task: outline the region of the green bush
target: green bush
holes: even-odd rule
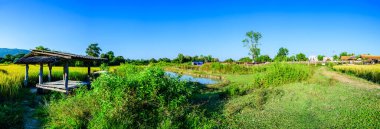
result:
[[[278,63],[274,63],[269,65],[263,66],[260,68],[255,69],[255,74],[253,74],[254,78],[252,79],[253,84],[247,85],[233,85],[227,88],[225,92],[227,95],[232,96],[238,94],[244,94],[249,91],[256,88],[263,88],[280,86],[281,85],[296,82],[302,81],[307,79],[310,78],[313,72],[312,68],[305,65],[299,64]]]
[[[149,67],[145,68],[128,65],[123,65],[118,68],[114,74],[104,74],[92,83],[93,90],[89,91],[79,89],[74,96],[63,99],[56,100],[51,102],[47,109],[48,116],[46,122],[46,127],[51,128],[185,128],[189,127],[196,128],[207,128],[215,126],[196,111],[196,109],[191,108],[189,99],[196,92],[197,88],[191,83],[181,81],[177,78],[173,78],[165,76],[165,72],[160,68],[156,67]]]

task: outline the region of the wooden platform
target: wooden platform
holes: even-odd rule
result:
[[[60,92],[64,92],[65,94],[66,90],[64,84],[64,80],[59,80],[61,81],[47,82],[46,82],[42,84],[37,84],[36,87],[39,88],[43,89],[56,91]],[[71,91],[71,90],[79,87],[80,86],[84,86],[88,84],[88,82],[77,81],[73,81],[69,80],[68,83],[68,90]]]

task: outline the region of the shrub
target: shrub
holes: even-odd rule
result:
[[[92,83],[93,91],[77,90],[76,95],[61,100],[53,101],[47,110],[48,114],[47,127],[56,128],[184,128],[188,127],[201,128],[213,126],[206,119],[196,115],[197,110],[190,108],[189,101],[190,97],[194,94],[197,89],[193,84],[178,80],[180,78],[173,78],[166,76],[161,68],[155,67],[150,67],[144,68],[131,65],[123,65],[118,68],[114,74],[104,74]]]
[[[281,85],[296,82],[302,81],[307,79],[310,78],[313,72],[312,68],[309,67],[305,65],[299,64],[278,63],[274,63],[272,64],[261,67],[263,68],[259,68],[255,69],[256,73],[252,75],[254,76],[253,80],[253,84],[249,85],[233,85],[229,87],[226,89],[225,93],[231,96],[232,96],[236,94],[244,94],[249,91],[255,88],[263,88],[281,86]]]

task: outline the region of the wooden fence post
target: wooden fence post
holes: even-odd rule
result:
[[[68,84],[69,80],[69,71],[68,62],[66,62],[64,66],[64,84],[66,92],[67,96],[69,92]]]
[[[25,73],[24,86],[27,87],[28,85],[29,76],[28,75],[29,66],[30,65],[26,64]]]
[[[40,63],[39,77],[39,84],[42,85],[43,81],[43,65],[44,64]]]
[[[90,62],[88,65],[88,69],[87,80],[88,82],[87,87],[89,91],[91,88],[91,71]]]
[[[50,62],[48,65],[49,70],[48,77],[48,81],[51,82],[52,74],[52,64]]]

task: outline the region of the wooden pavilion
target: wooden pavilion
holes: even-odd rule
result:
[[[29,68],[29,64],[38,64],[40,65],[39,74],[39,80],[37,85],[36,86],[37,88],[55,91],[62,92],[68,94],[71,90],[76,88],[80,86],[81,85],[90,85],[90,76],[91,72],[90,67],[91,62],[101,60],[107,60],[103,58],[94,57],[90,56],[85,56],[62,52],[54,51],[32,50],[30,53],[21,58],[14,63],[19,64],[24,64],[26,65],[25,74],[24,85],[27,86],[29,77],[28,72]],[[73,81],[69,80],[69,61],[82,61],[87,62],[88,71],[87,80],[82,82],[83,81]],[[64,64],[63,69],[63,80],[51,82],[52,68],[53,64],[57,63],[60,62]],[[44,64],[48,64],[48,70],[49,68],[48,77],[48,82],[43,82],[43,66]]]

